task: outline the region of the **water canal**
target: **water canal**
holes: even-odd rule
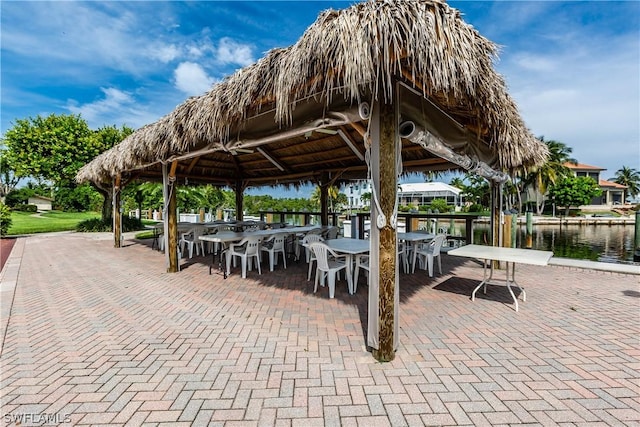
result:
[[[562,224],[546,225],[536,224],[533,228],[533,249],[553,251],[556,257],[587,260],[603,262],[640,265],[640,263],[634,262],[634,225],[608,225],[604,224],[592,225],[570,225]],[[474,242],[481,243],[485,239],[489,229],[488,224],[475,224],[474,229]],[[526,237],[526,226],[519,226],[517,236],[517,247],[525,247]]]

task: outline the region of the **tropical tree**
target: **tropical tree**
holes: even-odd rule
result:
[[[536,193],[536,206],[537,214],[541,215],[544,210],[545,202],[545,194],[547,193],[549,186],[554,184],[562,178],[571,175],[571,170],[565,165],[566,163],[577,164],[577,160],[571,157],[572,148],[561,142],[553,140],[545,141],[543,136],[538,139],[547,145],[549,152],[549,158],[543,165],[526,171],[523,181],[525,187],[532,186]]]
[[[125,126],[118,128],[114,126],[105,126],[92,133],[91,138],[94,149],[88,156],[83,159],[83,165],[92,160],[95,156],[117,144],[133,133],[133,129]],[[112,210],[113,190],[112,186],[102,186],[95,183],[89,184],[98,191],[103,196],[103,201],[101,214],[103,222],[111,222],[112,214]],[[73,177],[77,172],[78,168],[73,173]]]
[[[7,158],[18,177],[32,177],[39,181],[43,180],[51,183],[55,192],[59,192],[63,187],[67,190],[62,192],[64,198],[55,202],[75,206],[90,197],[87,191],[88,186],[79,186],[75,181],[75,175],[80,168],[102,152],[124,139],[132,130],[128,128],[103,127],[96,131],[90,130],[85,120],[78,115],[60,115],[52,114],[46,117],[38,116],[34,118],[20,119],[2,136],[2,143],[6,148]],[[102,211],[103,219],[109,219],[111,215],[111,188],[94,187],[104,196]]]
[[[139,184],[132,183],[124,187],[121,194],[121,203],[125,211],[132,210],[136,208],[143,210],[148,209],[160,209],[163,204],[162,195],[162,184],[149,182],[137,183]]]
[[[340,192],[339,188],[335,186],[328,186],[328,198],[329,208],[331,212],[335,212],[334,207],[338,208],[342,205],[347,203],[346,194],[344,199],[339,199]],[[316,186],[311,196],[311,200],[315,205],[316,207],[320,208],[321,191],[320,186]]]
[[[13,190],[17,187],[21,178],[15,174],[15,172],[6,154],[6,149],[0,149],[0,201],[4,202],[5,197]]]
[[[635,198],[640,192],[640,173],[638,170],[628,167],[624,166],[616,172],[614,182],[623,185],[627,187],[625,196],[622,200],[627,200],[627,195],[631,198]]]
[[[602,191],[597,182],[593,179],[589,177],[578,177],[570,176],[568,177],[563,177],[549,188],[549,194],[556,205],[565,207],[565,216],[568,216],[570,207],[574,206],[576,207],[589,204],[593,198],[601,195]]]
[[[462,190],[465,188],[465,184],[463,178],[459,177],[455,177],[450,180],[450,185]]]
[[[372,193],[370,192],[366,192],[362,194],[361,194],[360,198],[361,200],[365,205],[370,206],[371,204],[372,197]]]
[[[466,200],[484,207],[488,207],[490,205],[491,195],[490,187],[488,181],[484,178],[478,175],[466,173],[463,182],[468,182],[468,184],[464,184],[462,193]]]
[[[91,138],[92,133],[87,124],[80,116],[70,115],[57,115],[53,114],[47,117],[38,116],[34,118],[20,119],[3,136],[3,143],[7,148],[7,156],[14,168],[17,175],[21,177],[31,176],[53,182],[57,186],[62,180],[72,180],[79,168],[101,152],[101,147],[96,147],[96,140]]]

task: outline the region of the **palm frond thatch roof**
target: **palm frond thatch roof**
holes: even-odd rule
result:
[[[340,173],[344,178],[361,177],[367,169],[358,153],[364,152],[363,131],[368,124],[356,114],[358,104],[364,101],[391,102],[397,94],[397,81],[409,88],[399,100],[401,114],[421,123],[436,120],[426,114],[424,105],[435,107],[454,123],[463,127],[467,142],[451,146],[461,153],[472,153],[495,169],[506,170],[543,163],[547,155],[546,147],[534,138],[526,128],[514,102],[507,92],[505,81],[493,68],[498,47],[463,21],[458,11],[439,1],[367,1],[339,11],[327,10],[306,30],[297,43],[285,49],[274,49],[252,65],[238,71],[201,96],[189,98],[168,115],[138,130],[117,146],[99,156],[80,170],[77,176],[78,181],[108,182],[117,174],[133,174],[144,179],[159,179],[159,163],[182,158],[177,172],[191,181],[224,184],[240,179],[256,185],[294,182],[311,179],[318,170]],[[402,154],[406,171],[446,170],[457,167],[404,140]],[[238,153],[233,147],[263,147],[258,151]],[[333,134],[312,131],[324,127],[333,129]]]

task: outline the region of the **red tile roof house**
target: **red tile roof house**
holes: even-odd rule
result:
[[[590,208],[601,208],[604,206],[611,207],[615,205],[623,205],[625,201],[624,197],[626,188],[628,187],[617,183],[605,180],[600,178],[600,173],[606,169],[594,166],[579,163],[577,164],[565,163],[565,166],[572,170],[575,176],[587,176],[593,178],[599,185],[602,190],[602,195],[598,197],[593,198],[590,205],[581,207],[582,210],[587,210]]]

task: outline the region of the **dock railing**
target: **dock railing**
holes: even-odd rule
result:
[[[434,231],[436,234],[442,226],[450,230],[454,229],[452,222],[460,221],[464,221],[464,235],[458,236],[452,235],[449,237],[458,238],[465,241],[465,245],[473,243],[473,222],[481,216],[477,214],[453,214],[419,213],[398,213],[399,222],[403,221],[405,225],[404,228],[406,232],[422,230]],[[352,237],[365,238],[365,222],[370,219],[370,213],[358,213],[351,216],[352,224],[351,231]]]
[[[297,226],[316,225],[320,225],[321,221],[321,212],[295,211],[259,211],[259,213],[261,220],[269,224],[274,223],[279,223]],[[338,226],[338,219],[339,213],[329,213],[329,225],[334,226]]]

